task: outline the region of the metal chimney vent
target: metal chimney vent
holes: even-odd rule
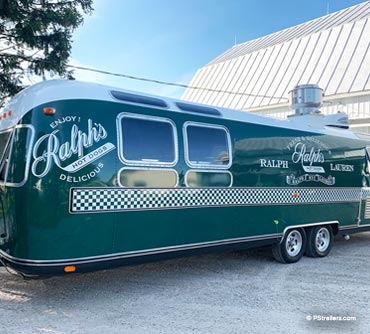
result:
[[[291,92],[291,108],[295,110],[295,115],[305,115],[315,113],[320,113],[319,109],[322,105],[323,97],[323,91],[318,85],[314,84],[305,84],[303,85],[297,85]]]

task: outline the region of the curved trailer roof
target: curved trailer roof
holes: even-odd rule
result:
[[[15,126],[25,114],[35,107],[54,101],[80,99],[84,99],[115,102],[118,103],[122,102],[134,105],[149,105],[153,108],[166,109],[176,112],[192,114],[200,114],[207,117],[220,118],[256,124],[261,124],[274,127],[294,129],[321,134],[328,134],[336,136],[351,138],[359,138],[351,131],[328,126],[328,116],[317,114],[292,117],[286,120],[282,120],[243,111],[214,107],[157,96],[129,91],[103,85],[78,81],[58,80],[50,80],[28,87],[19,93],[4,107],[3,111],[0,115],[0,131]]]

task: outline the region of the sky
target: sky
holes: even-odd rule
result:
[[[237,43],[242,43],[319,17],[363,2],[362,0],[237,0],[93,0],[94,13],[86,17],[83,24],[74,32],[70,64],[139,77],[183,84],[189,84],[196,71]],[[75,70],[76,79],[110,85],[124,89],[177,98],[181,98],[183,89],[94,73],[80,70]]]

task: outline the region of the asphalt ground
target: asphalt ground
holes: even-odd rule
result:
[[[4,267],[0,268],[0,334],[45,333],[59,334],[64,333],[92,334],[121,333],[278,333],[370,333],[370,233],[352,235],[350,242],[337,235],[331,253],[326,258],[316,259],[304,257],[298,263],[286,265],[275,262],[272,257],[270,247],[238,252],[213,254],[172,260],[90,273],[26,281],[7,273]]]

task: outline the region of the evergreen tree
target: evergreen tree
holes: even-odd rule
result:
[[[72,33],[83,21],[83,14],[90,14],[92,10],[92,0],[0,0],[0,107],[5,98],[12,96],[22,89],[22,80],[26,73],[43,76],[48,73],[66,78],[72,78],[72,72],[67,69],[67,64],[71,49],[71,41]]]

